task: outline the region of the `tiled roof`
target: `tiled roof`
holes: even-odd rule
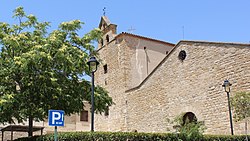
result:
[[[250,47],[250,43],[242,43],[228,42],[221,42],[207,41],[202,41],[188,40],[181,40],[175,45],[178,46],[180,44],[186,43],[199,44],[217,44],[226,45],[230,45],[235,46],[233,45],[238,46],[243,46]]]
[[[127,36],[125,35],[130,36],[143,39],[157,42],[167,44],[171,46],[175,46],[175,44],[163,41],[157,39],[153,39],[148,37],[137,35],[131,33],[123,32],[119,34],[115,37],[118,38],[124,35]]]

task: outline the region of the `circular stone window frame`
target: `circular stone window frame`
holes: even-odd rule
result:
[[[185,50],[181,50],[179,53],[178,58],[182,61],[184,61],[185,60],[187,55]]]

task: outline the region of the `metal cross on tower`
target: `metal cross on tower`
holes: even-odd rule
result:
[[[131,33],[136,30],[137,29],[135,29],[131,26],[128,30],[128,32],[132,32]]]
[[[104,17],[106,13],[105,9],[106,11],[106,7],[104,7],[103,10],[103,15]]]

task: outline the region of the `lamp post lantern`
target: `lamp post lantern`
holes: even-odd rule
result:
[[[227,80],[225,80],[223,85],[222,86],[224,87],[226,94],[227,92],[228,104],[229,112],[230,120],[231,134],[232,135],[234,135],[233,128],[232,116],[230,102],[230,96],[229,98],[230,90],[230,86],[233,84],[229,84],[231,83]]]
[[[97,65],[98,67],[99,63],[94,56],[92,56],[87,63],[89,67],[89,71],[91,72],[92,81],[91,90],[91,131],[94,132],[94,74],[97,70]]]

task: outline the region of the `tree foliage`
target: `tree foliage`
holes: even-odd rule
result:
[[[13,123],[15,121],[22,122],[31,117],[36,120],[40,121],[47,117],[49,109],[59,109],[64,110],[66,115],[68,115],[79,112],[84,106],[83,101],[86,100],[90,101],[90,83],[86,80],[84,76],[89,74],[88,69],[87,62],[89,58],[89,52],[95,54],[94,49],[93,42],[101,37],[101,30],[95,29],[81,37],[77,34],[82,27],[83,23],[79,20],[75,20],[68,22],[64,22],[59,25],[58,29],[48,33],[50,22],[39,22],[34,15],[28,15],[24,12],[23,7],[19,7],[14,10],[14,17],[18,22],[18,24],[11,25],[3,22],[0,23],[0,46],[1,50],[0,55],[0,122],[4,123],[5,122]],[[95,93],[96,100],[95,102],[96,112],[101,112],[105,111],[107,107],[113,105],[112,100],[104,89],[97,86]]]
[[[235,94],[236,95],[232,97],[231,102],[231,103],[234,108],[234,118],[236,121],[240,121],[249,117],[250,117],[250,93],[248,92],[239,92]]]
[[[250,116],[250,92],[239,92],[237,93],[236,94],[236,95],[232,97],[231,102],[231,103],[234,108],[234,118],[236,121],[240,121],[245,120],[245,127],[246,139],[244,140],[248,141],[248,136],[247,138],[248,130],[248,119]]]

